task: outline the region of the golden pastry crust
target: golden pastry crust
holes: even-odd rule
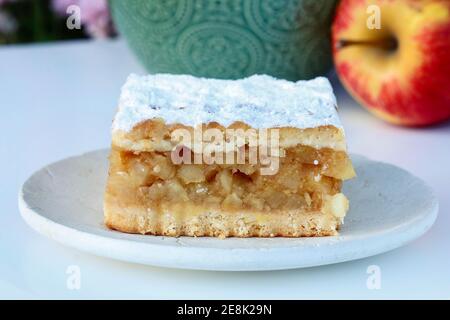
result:
[[[330,236],[337,235],[341,220],[333,215],[317,212],[304,213],[300,212],[267,213],[231,212],[213,212],[209,211],[187,215],[170,212],[162,213],[149,208],[137,207],[122,207],[112,199],[105,202],[105,223],[107,227],[121,232],[168,236],[189,236],[200,237],[204,236],[225,238],[226,237],[301,237]]]
[[[171,150],[177,144],[171,140],[171,134],[178,129],[185,129],[191,132],[195,131],[193,127],[180,124],[166,124],[163,119],[150,119],[142,122],[136,125],[129,132],[118,130],[114,130],[112,140],[114,145],[126,149],[134,151],[167,151]],[[310,146],[317,149],[324,148],[329,148],[338,151],[342,151],[346,152],[346,147],[345,136],[343,130],[330,125],[326,125],[313,128],[302,129],[290,127],[273,128],[279,131],[279,144],[281,148],[289,148],[298,145]],[[223,131],[227,129],[256,129],[242,122],[236,122],[227,127],[225,127],[215,122],[214,123],[204,124],[201,129],[217,128]]]

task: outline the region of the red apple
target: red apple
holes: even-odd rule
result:
[[[373,113],[392,123],[411,126],[421,126],[434,124],[450,118],[450,0],[342,0],[337,9],[332,28],[333,54],[337,72],[342,82],[352,95]],[[377,27],[376,20],[378,16],[381,22]]]

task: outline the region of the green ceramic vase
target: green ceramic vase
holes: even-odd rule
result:
[[[110,0],[112,14],[116,25],[121,33],[127,40],[131,48],[150,73],[165,73],[188,74],[205,77],[235,79],[255,74],[267,74],[291,80],[307,79],[325,73],[331,67],[330,33],[330,25],[337,0]]]

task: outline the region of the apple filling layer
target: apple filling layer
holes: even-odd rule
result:
[[[262,175],[259,164],[208,165],[204,164],[182,164],[176,165],[171,161],[170,152],[145,152],[135,153],[118,148],[114,148],[111,155],[111,168],[107,192],[120,202],[120,207],[143,207],[160,214],[169,213],[174,216],[188,216],[210,211],[217,211],[227,214],[246,213],[277,215],[288,212],[295,215],[322,213],[338,218],[343,218],[348,208],[348,202],[344,195],[340,193],[343,178],[354,173],[345,152],[337,152],[326,148],[318,150],[305,146],[298,146],[285,150],[280,160],[278,172],[272,175]]]

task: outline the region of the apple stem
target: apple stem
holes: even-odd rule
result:
[[[395,51],[398,47],[398,42],[395,38],[391,37],[390,38],[386,38],[377,40],[346,40],[342,39],[337,42],[336,47],[337,49],[341,49],[348,46],[354,45],[373,46],[377,46],[390,51]]]

